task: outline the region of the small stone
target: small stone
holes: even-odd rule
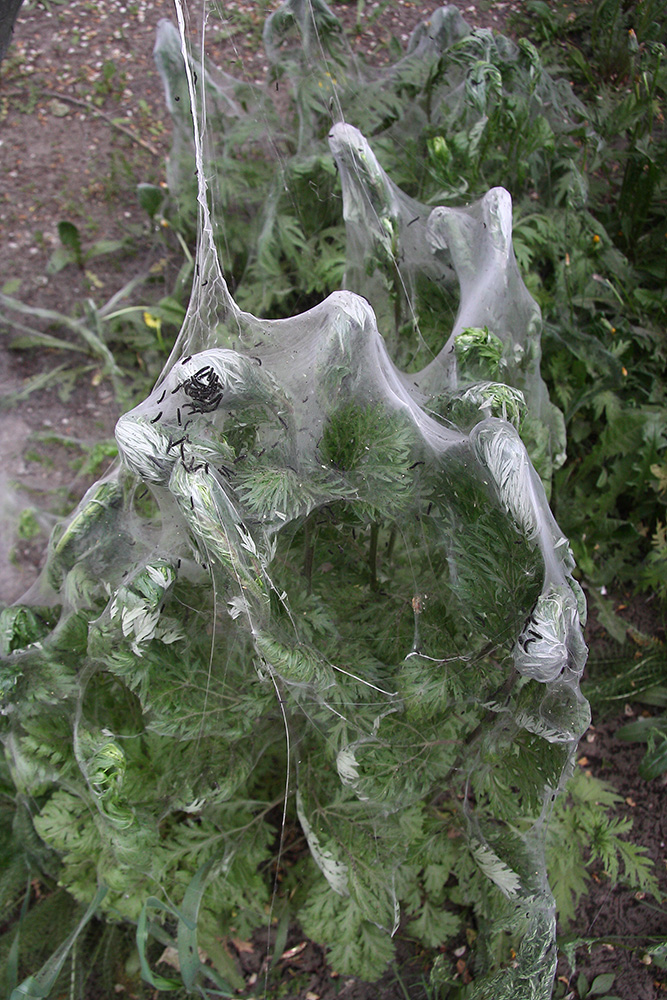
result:
[[[53,99],[47,103],[47,107],[49,111],[54,117],[61,118],[70,114],[70,107],[63,102],[57,99]]]
[[[64,101],[60,101],[55,98],[47,104],[47,108],[54,118],[65,118],[72,110]]]

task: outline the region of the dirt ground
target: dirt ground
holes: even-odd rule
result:
[[[173,280],[164,236],[149,223],[135,196],[138,182],[163,183],[170,140],[170,123],[152,53],[157,22],[173,15],[171,0],[26,0],[17,21],[13,43],[0,72],[0,291],[32,306],[68,313],[73,303],[91,297],[99,306],[134,276],[153,270],[155,296]],[[72,505],[105,464],[85,469],[95,443],[111,440],[119,410],[113,392],[93,361],[72,385],[47,385],[27,394],[30,384],[62,362],[61,353],[49,348],[29,352],[10,349],[17,332],[3,325],[0,308],[0,602],[12,603],[32,584],[41,563],[46,535],[55,517]],[[584,948],[577,955],[588,982],[603,971],[615,973],[611,994],[627,1000],[648,1000],[667,992],[667,972],[645,962],[646,937],[667,935],[667,915],[656,902],[612,885],[598,872],[569,934],[599,940],[588,955]],[[644,706],[622,706],[617,717],[597,719],[582,743],[583,766],[614,784],[624,801],[619,814],[633,817],[635,838],[647,847],[667,895],[665,790],[663,781],[644,782],[636,772],[643,750],[620,742],[614,735],[618,725]],[[331,975],[321,948],[302,940],[294,928],[282,966],[286,985],[298,974],[299,988],[287,998],[367,1000],[426,996],[421,956],[403,954],[400,982],[392,971],[374,987]],[[238,12],[244,28],[218,47],[215,60],[232,74],[262,83],[268,68],[261,49],[261,23],[269,2],[227,0],[226,9]],[[394,0],[385,5],[367,2],[356,44],[383,61],[391,34],[405,43],[413,27],[440,4]],[[53,274],[48,264],[59,243],[57,224],[61,219],[76,224],[81,234],[84,257],[100,239],[124,241],[123,254],[89,257],[81,268],[72,264]],[[477,0],[460,8],[471,25],[508,31],[508,17],[522,4]],[[559,967],[561,995],[577,998],[576,979],[563,961]],[[33,508],[40,530],[17,533],[21,512]],[[333,3],[336,14],[351,25],[357,16],[357,3]],[[249,979],[256,973],[253,955],[238,955]],[[588,640],[601,641],[594,622]]]
[[[626,1000],[647,1000],[664,995],[667,985],[667,973],[651,964],[645,950],[647,937],[664,937],[667,927],[664,908],[641,892],[633,893],[621,886],[612,886],[602,873],[594,873],[589,892],[578,908],[576,927],[567,932],[578,937],[599,939],[588,956],[584,947],[578,953],[578,959],[589,983],[598,975],[612,972],[615,978],[610,993]],[[615,735],[619,727],[644,710],[644,705],[626,705],[620,714],[596,722],[582,742],[580,760],[585,759],[584,767],[613,785],[624,800],[617,815],[631,817],[633,821],[633,838],[644,845],[655,860],[663,894],[666,888],[665,865],[667,834],[667,816],[665,810],[665,782],[662,778],[646,783],[639,775],[637,770],[644,752],[642,747],[621,742]]]

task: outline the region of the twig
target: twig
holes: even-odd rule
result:
[[[160,152],[152,145],[138,136],[129,129],[106,114],[88,103],[72,97],[55,92],[47,91],[42,92],[47,96],[62,100],[83,108],[102,118],[115,128],[149,151],[156,156],[161,156]]]
[[[153,155],[158,156],[162,155],[155,147],[148,142],[142,139],[129,129],[117,121],[111,118],[109,115],[88,103],[79,99],[57,92],[45,90],[41,92],[44,96],[63,101],[84,109],[94,115],[103,119],[114,128],[121,132],[138,144],[150,151]],[[14,91],[6,93],[0,93],[0,97],[8,98],[13,97],[21,97],[26,91]]]

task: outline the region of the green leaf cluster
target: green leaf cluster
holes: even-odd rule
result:
[[[650,859],[646,855],[646,849],[626,838],[632,827],[631,818],[611,818],[607,811],[621,800],[609,784],[577,771],[569,783],[567,795],[557,802],[548,823],[547,834],[547,858],[550,881],[557,903],[561,924],[566,928],[574,919],[577,901],[585,893],[591,867],[598,866],[613,885],[620,881],[635,889],[651,893],[655,898],[660,899],[660,894]]]

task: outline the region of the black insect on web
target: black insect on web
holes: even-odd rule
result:
[[[207,366],[202,368],[188,379],[181,383],[181,390],[194,401],[188,405],[192,412],[211,412],[217,409],[223,397],[223,388],[219,377],[211,366]]]

